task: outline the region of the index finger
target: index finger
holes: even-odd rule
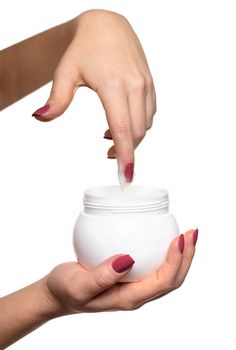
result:
[[[100,96],[102,103],[104,107],[108,123],[112,136],[114,143],[117,158],[118,162],[119,172],[119,180],[122,182],[132,182],[133,178],[134,166],[134,147],[130,114],[128,104],[128,97],[123,88],[114,88],[110,91],[106,91],[104,95]]]

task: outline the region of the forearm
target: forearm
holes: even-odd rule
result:
[[[0,299],[0,350],[4,349],[8,346],[40,326],[52,318],[59,316],[57,305],[50,301],[50,297],[47,295],[46,286],[46,278],[45,278],[32,284],[18,291]]]
[[[36,35],[10,47],[0,51],[0,110],[1,110],[42,86],[52,80],[54,71],[61,57],[73,38],[75,31],[77,18]]]

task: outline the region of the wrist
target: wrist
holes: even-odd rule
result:
[[[0,339],[0,350],[10,345],[24,336],[42,325],[53,318],[63,315],[62,310],[53,298],[50,298],[50,295],[47,291],[46,277],[26,287],[4,297],[0,298],[0,329],[1,336]]]
[[[43,320],[48,321],[51,319],[69,314],[69,313],[59,300],[55,297],[48,287],[48,275],[35,283],[38,283],[40,290],[41,300],[41,304],[42,306],[39,311],[40,312],[40,316]]]

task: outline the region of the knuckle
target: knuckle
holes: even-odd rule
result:
[[[148,89],[152,89],[154,84],[153,85],[153,80],[151,75],[149,73],[146,78],[146,84]]]
[[[116,126],[116,130],[115,131],[117,136],[125,136],[125,137],[129,135],[130,135],[131,131],[130,126],[126,123],[121,123],[123,124],[119,124]]]
[[[95,274],[94,279],[95,277],[95,284],[97,288],[103,290],[107,288],[113,284],[114,282],[112,278],[109,273],[110,272],[104,271],[106,272],[102,271],[104,272],[99,272]]]
[[[153,124],[153,120],[149,120],[146,124],[146,128],[147,130],[151,129],[151,128]]]
[[[143,127],[142,129],[138,129],[134,130],[134,135],[135,139],[140,140],[141,140],[145,137],[146,133],[146,131]]]
[[[185,277],[181,279],[177,279],[175,283],[174,289],[177,289],[181,287],[185,280]]]
[[[138,75],[129,80],[129,83],[132,89],[132,90],[136,92],[137,91],[139,92],[140,90],[143,91],[146,89],[146,82],[143,76],[142,75]]]
[[[137,309],[139,307],[133,302],[135,301],[129,300],[125,302],[122,303],[124,304],[122,304],[120,309],[124,311],[132,311]]]
[[[157,107],[156,100],[153,104],[153,114],[154,116],[157,111]]]
[[[66,99],[62,97],[64,96],[59,96],[55,93],[52,93],[51,97],[50,95],[50,100],[56,103],[56,104],[62,106],[63,108],[66,103]]]
[[[172,290],[176,289],[175,286],[175,282],[174,280],[170,280],[166,282],[165,283],[163,287],[163,291],[165,291],[167,293],[171,292]]]

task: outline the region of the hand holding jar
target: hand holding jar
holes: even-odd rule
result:
[[[133,310],[138,308],[149,301],[159,298],[180,287],[184,280],[190,267],[195,251],[195,245],[197,241],[198,230],[191,230],[186,233],[176,238],[171,244],[165,261],[158,270],[147,277],[137,282],[127,283],[118,283],[124,276],[130,272],[135,264],[134,260],[128,255],[122,255],[111,257],[93,269],[87,270],[77,263],[66,263],[58,266],[45,278],[46,289],[50,302],[52,313],[57,315],[80,312],[95,312],[113,310]]]

